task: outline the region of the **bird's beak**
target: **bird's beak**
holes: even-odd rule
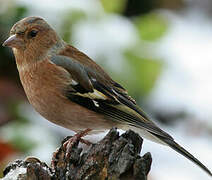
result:
[[[16,34],[12,35],[2,44],[2,45],[6,47],[16,48],[24,46],[23,45],[23,40],[19,38],[18,38]]]

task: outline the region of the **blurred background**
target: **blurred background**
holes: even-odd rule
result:
[[[89,0],[0,0],[0,45],[8,37],[9,31],[14,23],[24,17],[34,15],[43,17],[53,26],[63,39],[87,54],[99,64],[103,66],[111,76],[129,90],[129,94],[136,99],[139,105],[159,124],[161,128],[173,135],[176,140],[212,170],[212,81],[212,1],[208,0]],[[47,121],[35,112],[27,100],[20,82],[13,54],[10,49],[0,46],[0,177],[5,166],[14,159],[35,156],[48,163],[51,159],[51,153],[60,145],[60,141],[67,135],[72,135],[73,132],[57,126]],[[153,162],[149,177],[150,180],[189,180],[210,179],[207,175],[192,163],[168,148],[145,140],[141,154],[150,151],[153,157]],[[93,138],[100,139],[103,135],[99,135]]]

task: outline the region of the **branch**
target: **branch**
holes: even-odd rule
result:
[[[53,158],[52,163],[55,167],[50,167],[36,158],[28,158],[25,160],[17,160],[11,164],[7,166],[4,172],[4,179],[12,177],[19,180],[37,180],[35,179],[43,180],[58,179],[63,180],[67,179],[72,180],[79,180],[84,179],[91,180],[95,179],[96,180],[100,179],[102,180],[106,179],[111,180],[147,180],[147,174],[149,173],[152,161],[150,153],[146,153],[142,158],[139,154],[141,150],[143,140],[139,135],[130,130],[120,136],[116,129],[112,128],[106,136],[102,140],[95,144],[92,144],[86,152],[82,153],[82,148],[78,147],[79,142],[73,145],[70,153],[70,157],[66,158],[65,154],[65,150],[62,144],[56,152],[55,151]]]

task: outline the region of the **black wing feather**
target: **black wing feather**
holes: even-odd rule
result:
[[[101,75],[96,72],[91,72],[91,69],[89,67],[85,67],[78,62],[71,59],[71,58],[64,56],[55,56],[51,58],[51,61],[57,65],[62,67],[67,70],[78,84],[74,85],[70,84],[72,90],[71,91],[67,89],[66,95],[70,100],[83,106],[95,112],[103,114],[112,120],[118,121],[124,124],[128,124],[132,126],[143,128],[160,136],[165,137],[169,139],[174,139],[165,132],[159,128],[151,121],[149,119],[145,113],[135,104],[127,94],[122,86],[114,82],[110,84],[105,84],[102,82],[96,80],[101,79]],[[90,92],[94,92],[94,89],[100,92],[105,95],[108,99],[103,99],[95,98],[97,99],[92,99],[88,97],[85,97],[85,93]],[[98,105],[96,107],[95,101]],[[122,91],[119,90],[122,89]]]
[[[55,56],[51,58],[52,62],[57,65],[62,67],[68,71],[73,79],[78,83],[74,85],[70,83],[71,91],[68,87],[66,93],[65,91],[65,96],[72,101],[91,110],[104,115],[106,117],[114,121],[118,121],[121,123],[141,128],[143,128],[178,152],[195,163],[208,173],[211,177],[212,175],[209,169],[205,166],[197,159],[182,147],[174,141],[174,140],[170,135],[158,128],[136,104],[132,98],[128,96],[127,92],[122,86],[117,83],[113,81],[110,83],[106,83],[103,78],[100,74],[96,72],[92,72],[92,69],[84,66],[78,62],[71,59],[71,58],[64,56]],[[84,95],[94,92],[96,90],[104,95],[102,99],[98,97],[94,98]]]

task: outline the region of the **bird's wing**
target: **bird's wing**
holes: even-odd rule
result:
[[[68,87],[65,95],[72,101],[81,105],[82,106],[98,113],[104,114],[108,118],[115,121],[132,126],[145,129],[145,130],[162,141],[173,149],[187,158],[192,161],[199,166],[211,176],[212,174],[209,169],[205,166],[196,158],[186,150],[174,141],[174,139],[168,134],[155,125],[144,113],[136,104],[132,98],[128,96],[127,91],[121,86],[117,83],[110,79],[106,73],[101,69],[97,71],[91,67],[82,65],[81,63],[69,57],[57,55],[52,57],[51,61],[57,65],[62,67],[69,72],[73,79],[73,83],[70,84],[70,90]]]
[[[55,64],[62,67],[68,71],[73,79],[71,84],[69,89],[68,87],[65,95],[72,101],[81,105],[93,111],[103,114],[114,121],[118,121],[124,124],[128,124],[132,126],[143,128],[148,131],[168,139],[173,139],[170,135],[158,128],[136,104],[135,100],[128,96],[127,92],[122,86],[110,79],[108,75],[105,75],[105,72],[99,71],[98,72],[87,65],[83,65],[78,61],[66,56],[56,55],[51,57],[51,61]]]

